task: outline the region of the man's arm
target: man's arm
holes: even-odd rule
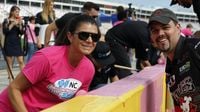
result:
[[[117,75],[113,76],[115,77],[110,77],[110,81],[113,82],[120,80],[119,79]]]
[[[58,30],[58,29],[55,22],[53,22],[47,26],[45,33],[45,46],[46,48],[49,44],[50,39],[51,37],[51,33],[54,31]]]
[[[151,65],[149,61],[150,60],[141,60],[140,65],[143,70],[145,67],[150,67]]]

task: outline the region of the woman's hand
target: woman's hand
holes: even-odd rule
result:
[[[82,89],[80,90],[78,90],[75,96],[79,96],[87,94],[87,91],[86,91]]]
[[[20,17],[19,17],[15,19],[15,22],[16,26],[21,27],[23,22],[23,19]]]
[[[40,50],[42,48],[41,39],[40,37],[37,37],[37,46]]]
[[[22,20],[20,19],[10,19],[9,22],[10,22],[10,26],[18,26],[22,25]]]

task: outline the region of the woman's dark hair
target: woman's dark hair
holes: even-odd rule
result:
[[[19,10],[21,9],[17,6],[15,5],[11,7],[10,11],[9,18],[12,16],[12,12],[16,11],[14,10]]]
[[[56,37],[55,45],[69,45],[70,43],[67,37],[65,36],[67,36],[67,32],[71,32],[73,34],[79,26],[83,23],[89,23],[95,25],[97,28],[99,36],[101,35],[100,30],[95,20],[95,19],[90,16],[86,15],[78,15],[80,16],[76,16],[70,20],[69,24],[66,24],[64,28],[60,34],[59,33],[57,39]]]

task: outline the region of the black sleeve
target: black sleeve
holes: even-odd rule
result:
[[[135,50],[136,58],[139,59],[144,60],[148,60],[149,59],[149,55],[150,45],[151,45],[149,40],[148,39],[148,35],[145,35],[141,34],[138,39],[135,44],[137,44],[135,46]]]
[[[198,55],[199,61],[200,59],[200,39],[199,38],[195,38],[196,40],[196,42],[194,48]]]
[[[148,28],[148,24],[145,22],[142,21],[138,22],[138,28],[140,25],[140,29],[139,27],[136,31],[138,35],[137,36],[138,42],[136,44],[136,58],[143,60],[148,60],[149,58],[149,50],[151,49],[150,46],[151,48],[150,37],[150,32]]]
[[[194,66],[190,69],[199,75],[198,73],[200,73],[200,65],[199,67],[200,63],[200,39],[198,38],[186,38],[186,43],[185,47],[186,51],[189,51],[190,60],[191,66]],[[190,49],[187,49],[188,48]],[[196,68],[198,69],[195,69]]]
[[[9,24],[8,19],[4,19],[2,26],[3,24],[3,30],[2,28],[4,35],[8,33],[9,33],[9,27],[8,29]]]
[[[44,24],[48,24],[44,19],[43,21],[42,14],[41,12],[37,13],[36,16],[35,23],[38,24],[43,25]]]
[[[141,44],[137,44],[135,48],[135,55],[137,56],[134,56],[138,59],[144,60],[148,60],[148,54],[149,48],[144,48]]]
[[[198,38],[186,38],[185,40],[187,45],[191,46],[189,47],[192,48],[200,54],[200,39]]]
[[[200,39],[198,38],[186,38],[186,46],[188,46],[192,54],[190,54],[195,56],[193,57],[197,60],[195,61],[199,61],[200,63]]]

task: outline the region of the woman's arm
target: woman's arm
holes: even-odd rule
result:
[[[14,108],[16,112],[28,112],[28,111],[25,106],[22,95],[22,92],[29,88],[31,85],[31,84],[27,79],[22,73],[21,71],[16,78],[16,80],[15,78],[11,84],[10,84],[8,88],[9,98],[13,107]]]
[[[54,22],[50,24],[49,24],[46,29],[45,32],[45,47],[49,46],[49,42],[51,37],[52,32],[58,30],[58,29],[55,22]]]
[[[9,21],[9,19],[5,19],[3,23],[3,33],[5,34],[9,33],[10,29],[14,26],[14,22]]]
[[[118,79],[120,78],[116,75],[112,77],[110,77],[110,81],[113,82],[120,80]]]
[[[149,61],[150,60],[141,60],[140,65],[143,70],[145,67],[150,67],[151,65]]]

